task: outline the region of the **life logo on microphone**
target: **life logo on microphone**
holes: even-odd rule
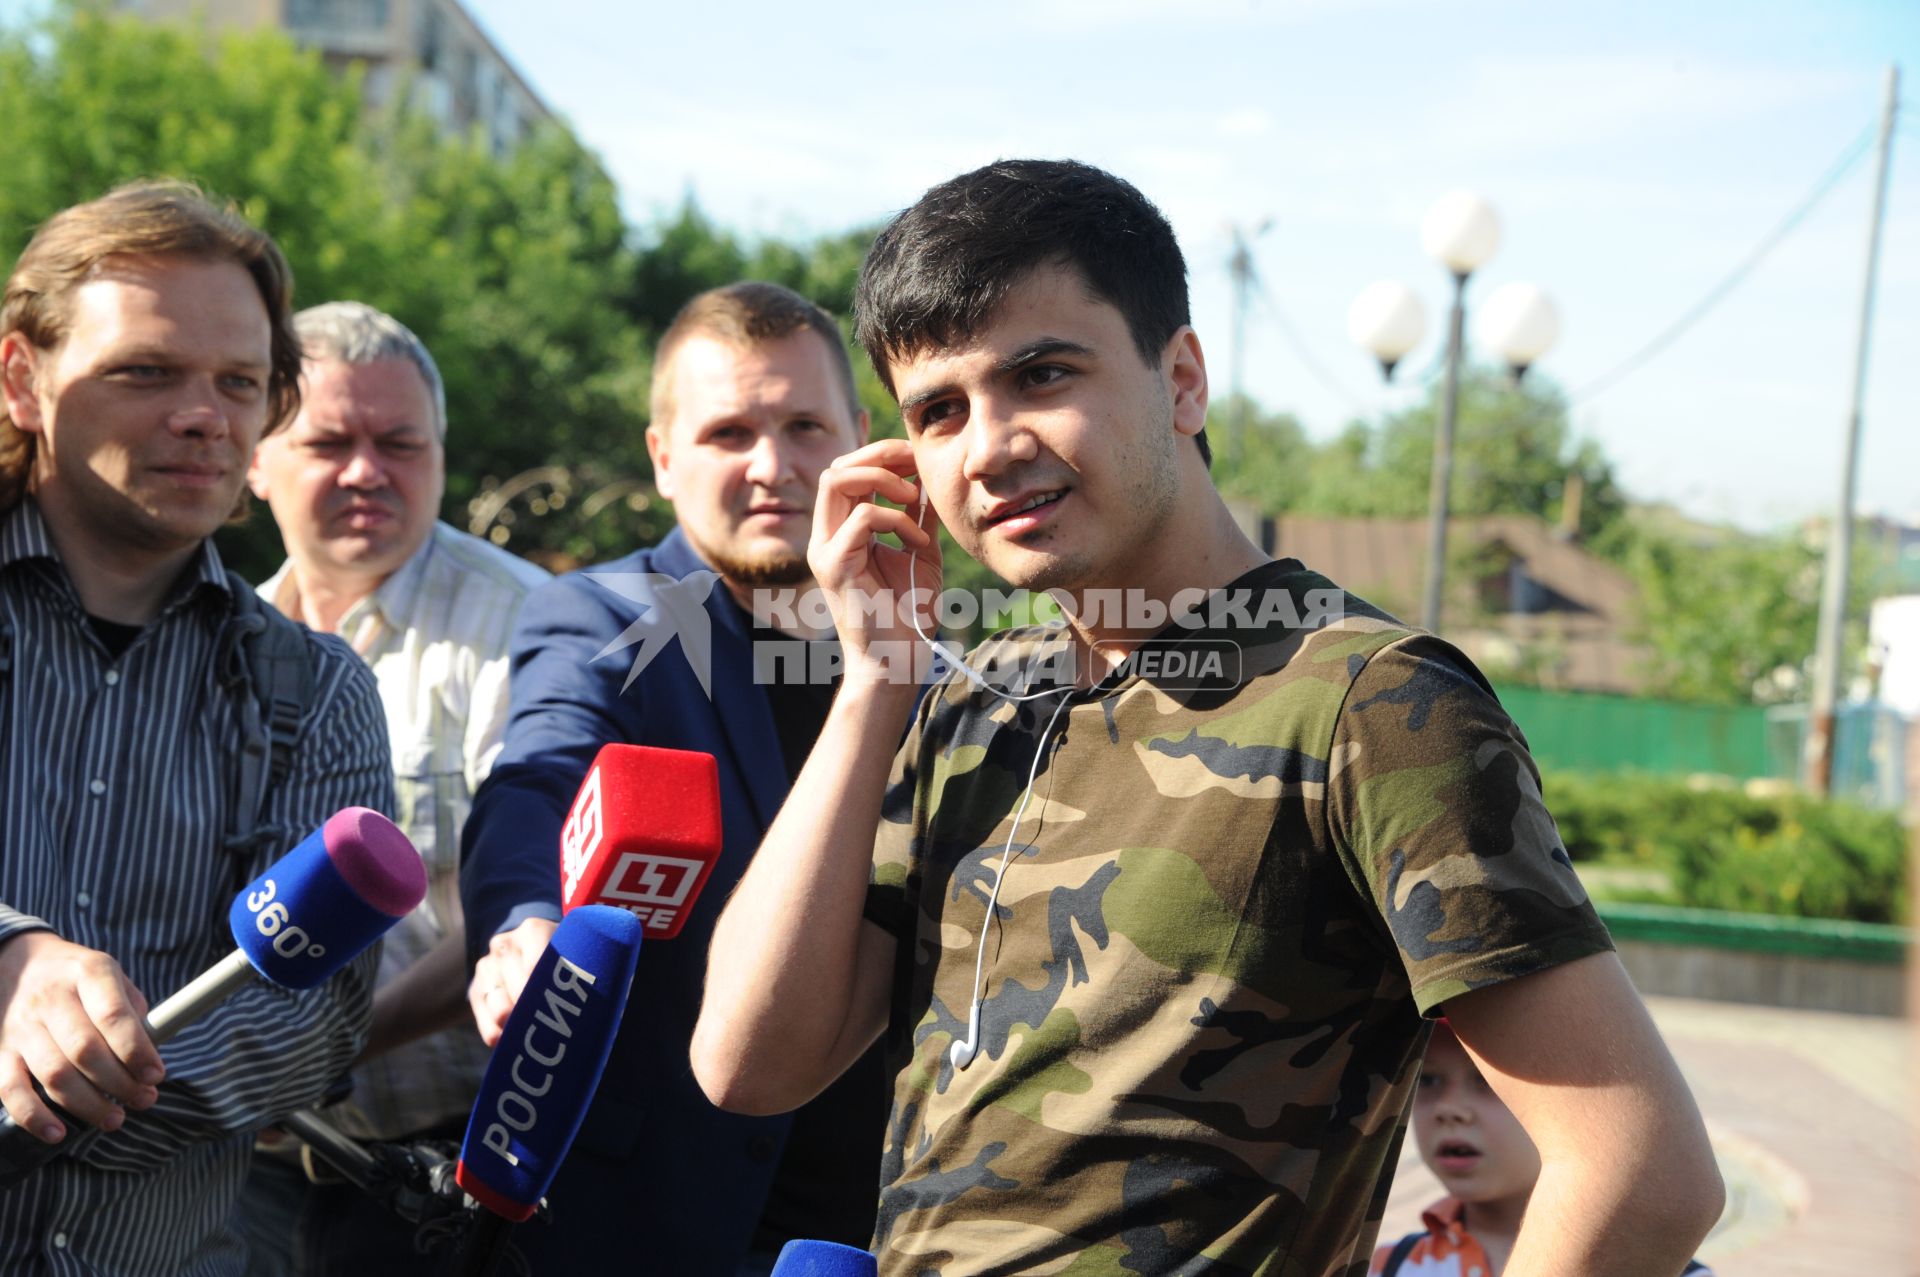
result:
[[[254,926],[260,935],[270,940],[272,950],[282,958],[295,959],[302,957],[321,958],[327,954],[326,946],[312,939],[304,929],[293,922],[286,904],[276,898],[278,889],[274,879],[266,877],[261,888],[247,894],[246,907],[254,917]]]
[[[561,832],[563,901],[571,907],[582,876],[590,865],[605,836],[605,821],[602,794],[602,769],[597,764],[591,771],[578,794]]]
[[[640,919],[649,933],[662,935],[674,927],[682,908],[694,893],[706,864],[701,860],[645,853],[631,852],[620,855],[598,897],[598,902],[624,908]]]
[[[607,905],[626,911],[643,924],[645,939],[672,939],[695,913],[696,900],[722,850],[717,764],[709,754],[611,742],[603,745],[583,779],[559,833],[556,859],[563,917],[578,906]]]

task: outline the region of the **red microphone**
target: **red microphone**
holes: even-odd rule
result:
[[[709,753],[610,743],[599,751],[578,793],[561,832],[560,863],[563,914],[583,904],[607,905],[627,910],[641,921],[646,941],[671,939],[678,934],[721,852],[720,802],[716,761]]]

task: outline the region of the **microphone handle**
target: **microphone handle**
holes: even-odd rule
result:
[[[243,950],[237,949],[152,1010],[144,1025],[156,1046],[163,1044],[208,1014],[211,1010],[257,974]],[[0,1189],[11,1189],[64,1151],[67,1141],[49,1145],[18,1125],[10,1114],[0,1111]],[[69,1130],[69,1140],[83,1123],[55,1104],[54,1111]]]
[[[346,1135],[312,1111],[301,1111],[282,1118],[280,1125],[301,1139],[321,1158],[361,1190],[384,1200],[379,1190],[379,1183],[384,1177],[382,1165],[361,1143]]]
[[[10,1114],[0,1111],[0,1190],[12,1190],[28,1178],[38,1169],[64,1152],[66,1143],[50,1144],[39,1139],[17,1124]],[[50,1100],[36,1082],[35,1089],[68,1129],[68,1138],[72,1139],[82,1123]]]
[[[219,962],[151,1010],[146,1025],[151,1040],[157,1045],[163,1044],[211,1012],[214,1007],[256,977],[257,973],[244,950],[236,948]]]
[[[509,1245],[508,1239],[513,1227],[513,1222],[483,1207],[475,1207],[471,1213],[478,1218],[465,1230],[447,1271],[450,1277],[495,1277]]]

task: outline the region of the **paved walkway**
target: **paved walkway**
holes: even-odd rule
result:
[[[1647,1003],[1694,1090],[1708,1124],[1728,1187],[1728,1211],[1699,1254],[1724,1277],[1920,1277],[1920,1163],[1915,1156],[1916,1054],[1912,1025],[1901,1020],[1654,997]],[[1438,1185],[1409,1147],[1396,1179],[1381,1237],[1389,1239],[1418,1226],[1419,1207],[1441,1194]]]

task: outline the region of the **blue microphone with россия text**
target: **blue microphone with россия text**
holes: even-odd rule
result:
[[[638,958],[643,927],[640,919],[627,910],[606,906],[585,906],[568,911],[531,971],[489,1061],[469,1123],[455,1175],[458,1186],[484,1209],[477,1227],[464,1239],[452,1271],[473,1274],[491,1273],[503,1247],[508,1227],[533,1215],[571,1145],[591,1103],[617,1034]]]
[[[599,749],[561,829],[559,867],[563,918],[515,1003],[488,1066],[463,1149],[462,1188],[493,1212],[517,1222],[532,1214],[584,1116],[613,1043],[643,937],[668,940],[677,934],[721,850],[717,763],[709,754],[611,743]],[[496,1105],[513,1103],[505,1076],[520,1067],[522,1045],[541,1066],[534,1033],[541,1027],[574,1043],[565,1073],[579,1105],[557,1146],[558,1123],[550,1121],[530,1147],[507,1150],[493,1146],[512,1139],[513,1123]],[[616,985],[597,974],[615,955],[606,946],[621,947],[625,961]],[[582,981],[593,996],[577,1003],[566,1001],[568,980]],[[559,1006],[582,1008],[582,1024],[571,1029]],[[608,915],[623,912],[636,926],[627,929]],[[587,1076],[589,1042],[597,1055]]]
[[[502,1075],[489,1073],[457,1169],[426,1146],[367,1146],[348,1138],[315,1113],[295,1114],[282,1123],[306,1140],[312,1152],[398,1215],[444,1238],[441,1224],[459,1215],[464,1224],[453,1230],[456,1273],[487,1273],[508,1254],[505,1223],[518,1223],[536,1212],[589,1105],[604,1065],[596,1065],[587,1084],[565,1083],[578,1106],[564,1122],[541,1071],[557,1044],[526,1039],[530,1026],[543,1035],[575,1024],[564,1012],[548,1007],[548,1024],[509,1017],[490,1069],[520,1070],[521,1087],[496,1085]],[[585,906],[610,905],[639,922],[646,940],[672,939],[686,922],[722,849],[717,764],[710,754],[614,743],[601,747],[581,784],[558,837],[560,904],[565,917]],[[548,955],[516,999],[567,995],[551,983],[578,979]],[[576,1062],[585,1058],[584,1044],[567,1047]],[[540,1111],[532,1132],[515,1132],[533,1119],[536,1107]],[[400,1184],[391,1170],[396,1160],[405,1163]]]
[[[239,892],[228,913],[236,950],[149,1012],[145,1028],[156,1046],[164,1044],[257,977],[293,990],[311,989],[333,976],[419,904],[428,889],[424,863],[407,837],[383,815],[368,808],[348,808],[338,812]],[[4,1114],[0,1114],[0,1186],[10,1187],[60,1152],[66,1144],[46,1144]]]

